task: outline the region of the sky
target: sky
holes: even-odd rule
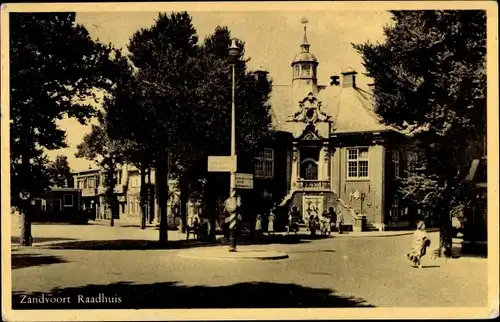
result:
[[[227,26],[234,37],[245,41],[245,57],[250,58],[249,69],[266,69],[275,85],[291,85],[292,70],[290,64],[294,57],[299,53],[303,35],[302,17],[308,17],[307,36],[310,46],[310,52],[316,56],[319,62],[318,71],[318,84],[328,84],[331,75],[340,75],[341,71],[350,67],[359,72],[357,82],[362,87],[369,83],[369,79],[361,74],[365,72],[360,55],[353,50],[351,43],[384,42],[383,27],[391,22],[389,13],[382,11],[235,11],[188,11],[191,16],[199,37],[200,42],[215,30],[216,26]],[[159,12],[77,12],[76,21],[85,26],[93,39],[112,44],[116,47],[126,49],[130,37],[141,28],[147,28],[154,24]],[[92,163],[84,159],[75,158],[76,147],[90,130],[90,126],[82,126],[76,120],[66,119],[58,122],[59,127],[67,131],[67,148],[48,152],[49,157],[53,159],[59,154],[67,155],[70,166],[74,171],[88,168]]]

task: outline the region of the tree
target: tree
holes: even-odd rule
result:
[[[99,113],[99,125],[92,125],[91,131],[85,135],[82,143],[77,146],[77,153],[74,155],[79,158],[84,158],[95,161],[98,164],[99,168],[104,170],[104,179],[103,186],[105,187],[104,198],[111,211],[110,226],[114,226],[114,218],[118,216],[119,208],[117,195],[115,192],[117,181],[117,167],[123,160],[121,151],[124,149],[122,143],[108,137],[107,130],[107,126],[109,122],[104,113]],[[106,100],[105,106],[114,103],[112,98]]]
[[[196,31],[192,24],[191,17],[185,12],[168,14],[160,13],[153,26],[136,32],[131,38],[128,47],[131,61],[138,71],[136,76],[139,80],[141,97],[141,105],[139,111],[147,121],[138,127],[143,126],[143,133],[148,135],[138,135],[140,144],[147,142],[153,146],[155,151],[153,155],[157,187],[156,191],[159,208],[160,228],[159,242],[164,243],[168,242],[167,211],[169,166],[171,150],[180,145],[184,144],[184,133],[193,128],[193,124],[189,123],[189,107],[195,102],[193,94],[196,89],[201,72],[197,63],[198,52]]]
[[[450,211],[464,200],[464,180],[477,143],[486,137],[486,120],[486,15],[485,11],[465,10],[427,10],[423,11],[392,11],[394,25],[383,28],[386,38],[385,43],[379,44],[366,43],[353,46],[361,54],[369,77],[375,80],[374,94],[376,109],[386,122],[402,127],[410,137],[414,138],[426,157],[424,171],[410,171],[407,178],[401,182],[403,195],[422,204],[440,218],[440,247],[448,257],[451,253],[451,228]]]
[[[50,176],[50,181],[52,185],[59,187],[73,187],[73,176],[69,165],[67,156],[62,155],[58,155],[55,161],[48,163],[47,170]]]
[[[31,246],[30,202],[24,202],[19,197],[20,190],[28,191],[32,197],[41,197],[49,185],[48,174],[46,170],[47,162],[43,151],[66,147],[64,130],[59,129],[55,121],[68,117],[75,117],[83,124],[94,112],[91,104],[84,101],[91,100],[96,88],[109,89],[113,72],[113,64],[110,64],[111,48],[92,40],[84,26],[75,23],[75,13],[12,13],[10,17],[10,119],[11,193],[11,204],[20,210],[22,215],[21,245]]]
[[[270,107],[267,103],[271,92],[272,84],[267,78],[257,78],[252,72],[248,72],[244,55],[244,43],[240,41],[236,42],[241,49],[240,54],[233,62],[227,51],[231,43],[231,36],[228,28],[219,26],[215,29],[214,33],[206,37],[200,50],[199,63],[203,72],[193,96],[195,99],[190,107],[189,117],[191,126],[182,135],[182,145],[177,146],[172,150],[176,166],[172,169],[179,180],[181,191],[181,201],[183,207],[191,194],[202,194],[204,198],[205,212],[212,220],[212,227],[215,228],[215,215],[217,206],[214,201],[227,195],[229,180],[227,175],[211,174],[207,173],[207,159],[209,155],[229,155],[231,144],[231,106],[232,64],[235,63],[235,77],[236,139],[236,148],[239,156],[242,160],[251,159],[261,144],[272,138]],[[181,213],[184,225],[186,211],[184,207]]]
[[[108,135],[112,140],[116,140],[127,143],[123,145],[122,153],[123,161],[134,165],[140,170],[141,186],[140,194],[141,216],[141,229],[145,229],[146,225],[146,206],[149,202],[148,198],[151,188],[151,168],[154,164],[154,160],[156,151],[150,130],[155,126],[153,117],[148,112],[148,98],[142,95],[139,76],[137,71],[130,60],[126,57],[122,57],[119,63],[121,76],[114,91],[114,103],[108,106],[107,115],[110,122],[110,126],[108,126]],[[148,178],[148,183],[146,186],[146,175]],[[139,125],[136,120],[142,120]]]

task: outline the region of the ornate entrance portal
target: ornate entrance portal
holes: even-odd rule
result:
[[[302,208],[302,220],[307,221],[311,215],[316,216],[314,217],[318,216],[321,220],[322,217],[324,200],[323,201],[323,196],[313,195],[309,195],[305,194],[302,198],[303,203]]]

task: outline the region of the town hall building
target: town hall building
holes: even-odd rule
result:
[[[321,216],[323,211],[332,207],[343,212],[345,223],[357,229],[383,230],[390,219],[398,217],[402,209],[396,196],[394,179],[400,175],[405,157],[404,146],[408,139],[396,128],[383,124],[373,107],[371,91],[358,88],[356,81],[357,72],[349,68],[343,71],[341,77],[332,77],[332,85],[319,85],[317,79],[319,61],[311,51],[307,38],[307,30],[304,26],[304,36],[299,52],[291,63],[291,85],[274,85],[270,102],[274,125],[279,139],[264,150],[255,160],[255,171],[256,189],[261,189],[260,194],[275,193],[273,200],[286,209],[285,214],[296,206],[304,222],[311,214]]]

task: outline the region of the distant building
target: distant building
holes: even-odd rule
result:
[[[119,209],[118,218],[139,222],[141,217],[140,199],[141,181],[140,170],[133,166],[127,164],[117,166],[117,183],[115,187],[115,191],[119,204]],[[95,168],[74,172],[74,185],[82,191],[82,207],[86,209],[92,209],[96,219],[110,219],[111,212],[104,198],[105,190],[104,182],[105,178],[103,170]],[[155,172],[153,168],[150,175],[146,177],[145,183],[148,188],[148,201],[145,206],[147,221],[151,223],[155,222],[159,222],[158,215],[158,207],[155,201]],[[179,219],[175,215],[174,205],[178,202],[178,192],[175,181],[170,180],[169,184],[171,193],[167,206],[167,214],[170,226],[174,226],[178,224]],[[195,211],[193,202],[188,204],[188,213],[191,214]]]
[[[64,187],[50,187],[43,197],[34,199],[34,210],[32,220],[34,222],[77,222],[79,218],[83,218],[84,214],[80,212],[81,208],[81,190],[76,188]]]

